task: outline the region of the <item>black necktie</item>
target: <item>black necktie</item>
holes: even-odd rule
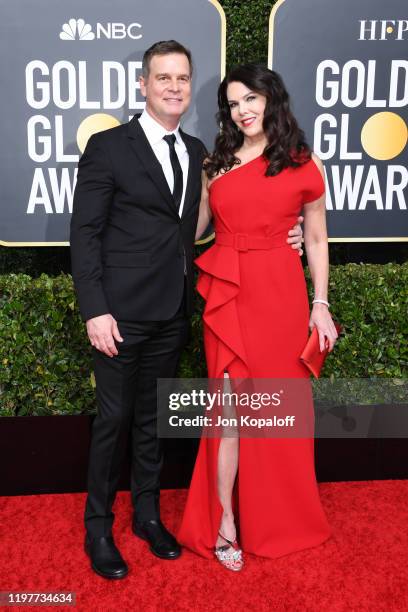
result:
[[[170,154],[170,159],[172,167],[174,179],[173,193],[173,197],[177,210],[179,210],[182,198],[183,188],[183,175],[182,170],[175,148],[176,137],[173,133],[165,136],[163,138],[169,146]]]

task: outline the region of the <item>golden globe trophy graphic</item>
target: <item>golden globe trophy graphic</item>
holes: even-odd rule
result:
[[[393,112],[380,112],[371,116],[365,123],[361,131],[361,144],[367,154],[374,159],[381,160],[390,160],[400,155],[404,150],[406,146],[408,138],[408,132],[407,125],[401,116]]]
[[[77,132],[76,139],[79,150],[80,150],[82,154],[89,139],[92,134],[112,128],[117,127],[121,122],[114,116],[104,113],[98,113],[89,116],[84,119],[79,126]]]

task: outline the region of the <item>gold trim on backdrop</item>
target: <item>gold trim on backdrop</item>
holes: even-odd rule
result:
[[[273,49],[274,27],[274,22],[277,10],[282,5],[285,0],[277,0],[277,1],[272,8],[269,19],[268,38],[268,68],[272,70],[273,53]]]
[[[362,242],[408,242],[408,237],[349,237],[347,238],[328,238],[328,243]],[[39,246],[52,247],[60,246],[69,247],[71,243],[67,242],[6,242],[0,240],[0,246],[13,247],[35,247]],[[195,245],[200,245],[208,243],[215,238],[215,233],[212,233],[211,235],[204,239],[195,242]]]
[[[225,13],[223,8],[217,0],[207,0],[218,10],[221,20],[221,81],[225,77],[226,67],[226,18]]]
[[[47,247],[58,246],[70,246],[70,242],[8,242],[0,240],[0,246],[13,247],[25,247],[23,246],[32,247],[43,246]]]
[[[226,71],[226,18],[225,13],[223,8],[217,0],[207,0],[218,10],[221,20],[221,80],[225,77]],[[212,233],[211,235],[203,239],[195,241],[195,245],[201,245],[211,242],[215,237],[215,233]]]

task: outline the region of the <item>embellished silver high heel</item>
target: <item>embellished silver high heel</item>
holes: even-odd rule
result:
[[[216,547],[214,551],[216,557],[221,564],[227,569],[234,571],[240,571],[244,564],[242,553],[242,551],[239,547],[236,539],[232,541],[228,539],[219,532],[219,536],[229,544]]]

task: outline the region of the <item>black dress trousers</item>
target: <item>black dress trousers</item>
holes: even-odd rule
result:
[[[93,348],[94,367],[97,399],[97,414],[93,423],[88,472],[88,494],[85,510],[85,527],[91,538],[110,535],[114,518],[112,507],[116,494],[123,458],[130,432],[132,448],[131,475],[131,491],[135,520],[141,521],[159,518],[160,473],[163,460],[162,441],[157,438],[157,378],[171,378],[175,376],[180,356],[188,337],[189,320],[185,312],[185,292],[178,312],[171,319],[163,321],[118,321],[118,327],[124,342],[115,342],[119,354],[111,358]]]

